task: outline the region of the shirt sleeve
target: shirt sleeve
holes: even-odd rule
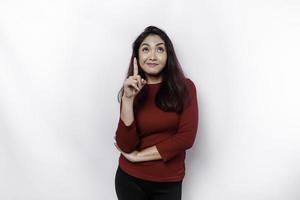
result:
[[[174,135],[167,139],[157,144],[156,143],[156,147],[161,156],[163,161],[166,162],[170,160],[187,149],[191,148],[194,142],[196,136],[198,125],[198,108],[196,88],[193,82],[189,78],[187,83],[190,94],[190,103],[187,104],[184,109],[180,116],[180,120],[179,125],[177,131]]]
[[[129,153],[135,150],[137,145],[139,144],[139,138],[136,126],[136,122],[134,121],[128,126],[127,127],[123,121],[122,120],[120,116],[116,132],[116,142],[120,149],[126,153]],[[120,104],[120,113],[121,111],[122,101]]]

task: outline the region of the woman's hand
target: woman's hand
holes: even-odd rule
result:
[[[137,154],[140,153],[136,150],[130,153],[126,153],[121,150],[115,142],[114,144],[120,153],[122,153],[122,154],[125,158],[131,162],[138,162],[138,159]]]
[[[124,92],[123,96],[129,99],[133,99],[141,90],[146,83],[146,80],[142,79],[140,75],[138,73],[138,67],[136,58],[134,58],[134,70],[133,75],[128,77],[124,82],[123,86],[124,90]]]

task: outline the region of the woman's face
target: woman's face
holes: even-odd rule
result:
[[[157,35],[149,35],[144,39],[139,48],[139,63],[141,67],[145,73],[147,78],[156,77],[161,77],[160,72],[162,71],[166,64],[167,58],[167,52],[164,41]]]

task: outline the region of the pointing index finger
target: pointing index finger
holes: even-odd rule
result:
[[[138,75],[138,67],[136,58],[134,56],[134,70],[133,75],[135,75],[133,76]]]

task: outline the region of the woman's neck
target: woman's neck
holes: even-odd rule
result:
[[[147,84],[157,84],[162,82],[162,77],[161,76],[159,77],[149,77],[148,75],[147,80]]]

